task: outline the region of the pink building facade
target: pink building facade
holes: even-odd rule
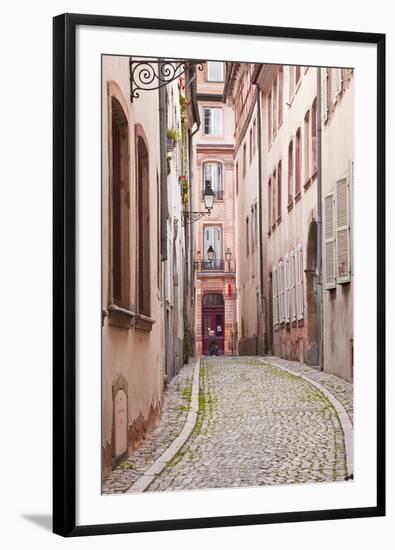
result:
[[[236,261],[234,220],[235,214],[234,179],[234,119],[232,107],[222,101],[225,75],[225,63],[209,62],[204,64],[204,70],[198,74],[197,89],[197,97],[201,124],[199,132],[194,136],[194,155],[195,161],[193,199],[193,210],[204,211],[203,193],[208,184],[215,194],[214,205],[210,215],[206,215],[194,224],[195,276],[194,300],[195,312],[195,343],[197,355],[207,355],[209,351],[209,331],[215,331],[218,343],[218,354],[236,354],[237,329],[235,281]]]

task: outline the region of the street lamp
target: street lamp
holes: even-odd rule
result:
[[[215,256],[215,252],[212,246],[211,244],[207,250],[207,257],[211,265],[213,263]]]
[[[183,227],[186,223],[192,223],[198,220],[205,215],[210,215],[213,207],[215,195],[211,187],[211,183],[206,181],[205,189],[203,197],[204,199],[204,203],[206,211],[202,212],[196,211],[182,211],[182,223]]]
[[[230,267],[230,263],[232,255],[232,254],[229,247],[228,247],[225,253],[225,258],[228,264],[228,269],[229,273],[231,271]]]

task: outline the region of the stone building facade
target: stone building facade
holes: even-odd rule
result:
[[[204,211],[203,193],[208,182],[215,194],[214,206],[210,214],[203,217],[194,224],[195,276],[195,286],[194,290],[196,354],[208,354],[209,331],[214,330],[218,340],[218,354],[236,354],[237,328],[235,283],[236,249],[234,223],[234,120],[232,107],[222,102],[226,64],[218,62],[209,62],[204,64],[203,71],[198,72],[197,85],[197,95],[201,124],[200,130],[195,134],[193,144],[195,160],[195,186],[193,190],[193,211]],[[208,253],[211,246],[213,251],[213,260]]]

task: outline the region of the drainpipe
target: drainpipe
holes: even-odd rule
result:
[[[261,304],[263,304],[265,299],[264,297],[263,278],[263,244],[262,229],[263,225],[262,220],[262,140],[261,117],[260,89],[257,83],[256,85],[256,94],[257,116],[257,138],[258,160],[258,203],[259,225],[258,223],[259,231],[259,271],[260,293]],[[265,317],[266,315],[266,306],[265,308]],[[257,338],[258,336],[258,329],[257,331]]]
[[[167,260],[167,229],[168,207],[167,182],[167,166],[166,151],[167,129],[166,98],[166,86],[161,86],[158,91],[159,97],[159,123],[160,145],[160,196],[161,200],[160,211],[160,224],[161,258],[162,261]],[[162,64],[158,59],[159,71],[160,72]]]
[[[317,100],[316,119],[317,141],[317,268],[316,272],[317,282],[317,329],[318,351],[318,364],[323,371],[323,356],[322,349],[323,345],[322,338],[322,255],[322,134],[321,111],[321,68],[317,67]]]

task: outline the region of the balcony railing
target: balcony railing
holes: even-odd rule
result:
[[[214,200],[217,201],[223,201],[224,191],[222,190],[214,190],[214,196],[215,194]],[[201,199],[204,200],[204,195],[205,191],[203,189],[202,191],[202,195]]]
[[[212,260],[200,260],[195,262],[195,266],[198,272],[206,272],[231,273],[235,273],[235,261],[233,260],[227,261],[223,259],[216,259]]]

